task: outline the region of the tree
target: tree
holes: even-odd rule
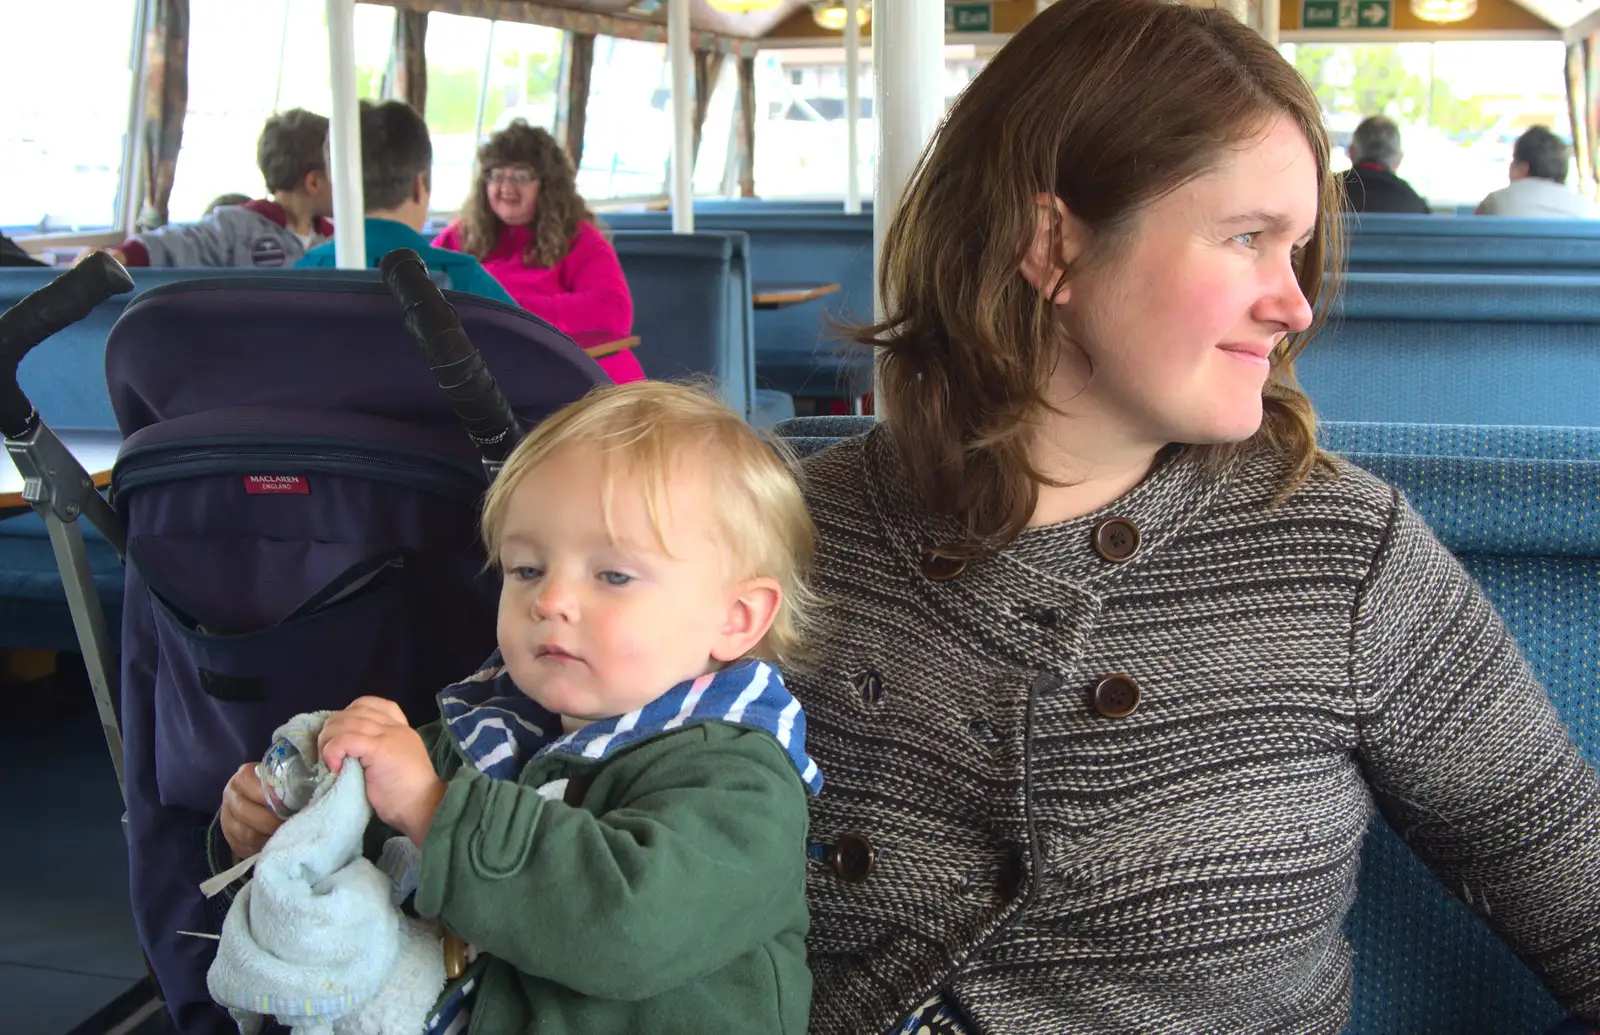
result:
[[[1313,87],[1324,110],[1332,113],[1385,114],[1403,123],[1431,125],[1452,138],[1474,137],[1486,127],[1481,100],[1458,97],[1448,82],[1424,78],[1405,68],[1398,45],[1389,44],[1333,45],[1300,45],[1295,50],[1295,66]]]

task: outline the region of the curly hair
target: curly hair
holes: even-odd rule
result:
[[[524,265],[551,268],[565,257],[581,222],[596,223],[595,217],[575,188],[575,169],[565,150],[548,131],[518,119],[491,135],[477,152],[473,187],[461,210],[463,250],[481,260],[487,257],[499,241],[504,225],[488,204],[488,175],[497,167],[526,166],[532,169],[540,185],[531,243],[523,254]]]

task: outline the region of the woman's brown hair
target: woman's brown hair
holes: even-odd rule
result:
[[[504,225],[488,205],[488,177],[495,168],[521,166],[530,168],[540,184],[531,242],[523,254],[524,265],[549,268],[562,260],[569,251],[570,243],[582,222],[596,222],[593,214],[577,191],[573,164],[563,148],[549,132],[518,119],[492,135],[477,151],[473,188],[461,211],[463,251],[483,260],[498,244]]]
[[[878,288],[887,305],[884,322],[859,330],[857,340],[880,348],[877,392],[887,412],[885,420],[913,484],[932,511],[956,518],[967,536],[952,552],[973,555],[999,550],[1021,532],[1036,507],[1040,484],[1053,484],[1029,460],[1030,434],[1049,407],[1044,394],[1063,344],[1053,307],[1018,271],[1036,232],[1036,197],[1053,193],[1089,231],[1091,242],[1075,266],[1101,259],[1123,238],[1143,207],[1215,167],[1228,148],[1253,139],[1279,114],[1291,118],[1303,132],[1317,165],[1320,194],[1316,233],[1297,261],[1297,279],[1317,317],[1311,328],[1284,340],[1263,391],[1264,417],[1260,431],[1247,442],[1194,446],[1218,467],[1240,453],[1269,448],[1294,459],[1283,493],[1302,483],[1318,463],[1314,413],[1294,380],[1293,359],[1326,316],[1342,254],[1337,179],[1328,173],[1329,147],[1315,93],[1271,45],[1226,12],[1162,0],[1072,0],[1052,5],[1017,32],[958,98],[909,183],[885,239]],[[1060,254],[1059,226],[1051,246]]]

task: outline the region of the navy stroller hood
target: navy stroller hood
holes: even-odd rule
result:
[[[260,758],[272,729],[299,711],[340,707],[364,693],[392,698],[415,724],[432,720],[434,692],[472,670],[493,650],[497,587],[477,538],[477,505],[486,486],[481,462],[381,284],[285,279],[256,283],[231,279],[184,282],[151,290],[129,305],[107,341],[106,369],[112,404],[126,441],[113,474],[113,501],[126,526],[128,544],[120,687],[134,912],[142,942],[182,1035],[236,1030],[207,994],[204,977],[215,943],[178,932],[218,932],[225,902],[206,902],[197,890],[215,846],[210,825],[227,779],[240,765]],[[607,379],[597,364],[550,325],[514,307],[452,292],[446,294],[525,427]]]

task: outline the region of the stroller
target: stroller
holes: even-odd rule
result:
[[[553,327],[520,309],[472,296],[440,292],[413,251],[385,256],[382,283],[308,278],[194,280],[151,289],[130,304],[106,341],[106,378],[123,442],[108,504],[16,385],[15,366],[29,349],[133,282],[111,258],[97,255],[0,316],[0,431],[27,485],[24,496],[46,522],[126,804],[132,899],[139,941],[181,1035],[233,1033],[236,1027],[210,999],[204,981],[216,942],[182,932],[219,933],[224,908],[198,891],[219,838],[210,828],[226,782],[240,764],[261,757],[273,728],[297,712],[340,707],[364,693],[394,698],[414,723],[433,719],[435,692],[479,664],[493,649],[498,579],[487,573],[476,530],[477,502],[520,431],[607,379],[597,364]],[[126,560],[119,670],[91,579],[78,517],[86,515]],[[428,356],[418,363],[407,330]]]

